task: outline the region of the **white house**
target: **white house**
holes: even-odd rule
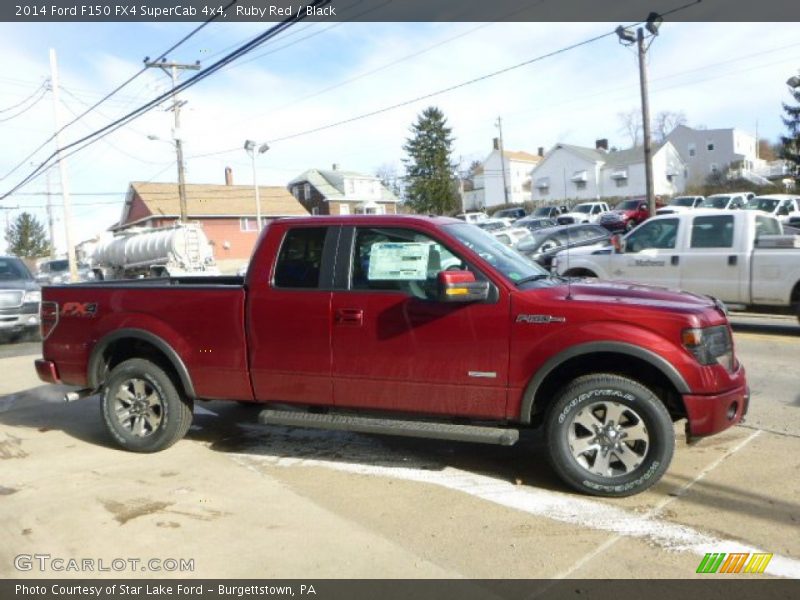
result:
[[[538,203],[560,202],[566,200],[600,200],[605,198],[642,196],[646,195],[644,155],[643,148],[639,147],[618,151],[607,151],[607,140],[597,140],[595,148],[563,144],[558,144],[547,153],[531,173],[532,185],[531,199]],[[653,168],[654,194],[662,196],[671,196],[682,192],[685,188],[685,166],[677,151],[670,143],[653,146],[652,164]]]
[[[666,138],[676,148],[687,168],[687,182],[693,184],[702,184],[711,173],[717,172],[725,174],[732,170],[746,179],[751,179],[751,174],[754,183],[765,183],[757,179],[766,167],[766,161],[757,158],[757,140],[755,136],[735,128],[719,129],[696,129],[679,124]]]
[[[473,190],[465,192],[464,199],[464,209],[478,209],[507,204],[521,204],[530,198],[530,188],[531,184],[530,175],[531,169],[537,165],[542,158],[543,148],[538,156],[522,151],[510,151],[506,150],[501,153],[499,149],[499,141],[497,137],[493,141],[493,149],[473,176]],[[507,199],[504,190],[504,182],[507,193]]]

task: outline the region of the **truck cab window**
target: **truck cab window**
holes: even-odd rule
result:
[[[676,244],[679,219],[660,219],[646,222],[633,232],[626,237],[626,252],[631,253],[636,253],[648,249],[674,249]]]
[[[719,216],[710,216],[696,217],[693,221],[691,239],[691,248],[729,248],[733,247],[733,234],[734,220],[732,215],[723,215]]]
[[[375,290],[403,292],[421,299],[436,299],[438,292],[438,272],[445,270],[459,270],[467,268],[462,260],[441,244],[424,234],[413,230],[396,228],[358,228],[356,235],[352,265],[351,290]]]
[[[327,228],[298,228],[288,230],[283,241],[275,268],[274,283],[275,287],[284,288],[319,288],[322,254]]]

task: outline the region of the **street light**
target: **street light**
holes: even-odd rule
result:
[[[616,30],[620,43],[629,46],[637,43],[642,113],[643,139],[645,169],[646,191],[648,210],[651,216],[655,216],[656,211],[652,167],[652,155],[650,121],[647,78],[645,55],[649,45],[645,46],[645,28],[649,35],[652,44],[652,38],[657,37],[663,18],[658,13],[652,12],[648,16],[644,27],[639,27],[635,32],[631,29],[619,25]]]
[[[250,157],[252,165],[254,192],[255,192],[257,219],[257,229],[260,233],[262,229],[261,212],[260,195],[257,181],[256,164],[256,151],[257,143],[252,140],[246,140],[244,144],[244,148]],[[268,144],[263,143],[257,148],[258,154],[264,154],[269,148]]]

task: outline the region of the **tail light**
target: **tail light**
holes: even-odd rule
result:
[[[59,307],[58,303],[50,301],[43,301],[40,305],[40,328],[42,339],[46,339],[56,326],[59,318]]]

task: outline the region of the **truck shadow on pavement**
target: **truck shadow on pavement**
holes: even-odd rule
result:
[[[432,472],[454,469],[511,483],[555,491],[568,491],[548,465],[546,450],[542,436],[536,431],[522,432],[520,442],[510,447],[452,441],[261,425],[257,423],[259,408],[219,402],[200,405],[217,414],[195,413],[194,424],[186,438],[207,444],[214,451],[235,455],[278,466],[320,464],[346,471],[408,469]]]
[[[59,385],[44,385],[19,392],[0,396],[0,424],[15,427],[25,427],[43,433],[53,430],[62,431],[68,435],[81,441],[108,448],[116,448],[105,430],[99,405],[99,398],[95,396],[87,398],[68,404],[63,401],[64,393],[75,388]]]

